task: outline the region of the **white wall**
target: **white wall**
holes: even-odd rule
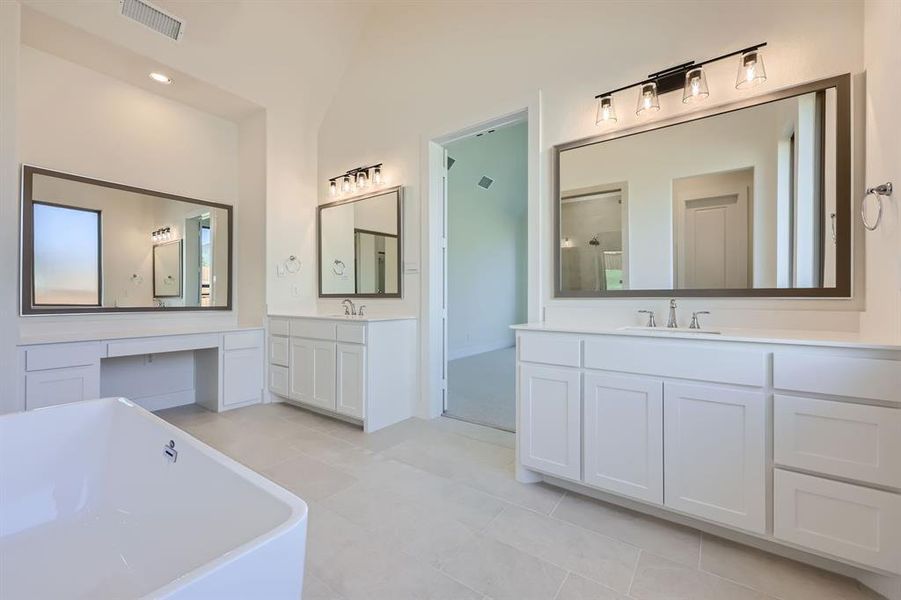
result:
[[[518,123],[479,137],[469,137],[447,145],[448,155],[456,161],[448,174],[447,226],[448,233],[448,356],[450,360],[514,345],[514,335],[508,326],[525,320],[527,286],[527,123]],[[483,175],[495,180],[487,191],[476,185]]]
[[[740,32],[733,26],[736,13],[733,4],[700,2],[574,3],[480,3],[478,17],[448,2],[380,6],[370,20],[319,133],[319,198],[327,197],[327,178],[355,164],[381,161],[392,184],[406,184],[405,260],[417,262],[422,258],[419,222],[426,183],[421,178],[423,141],[523,108],[541,91],[541,121],[541,292],[549,317],[583,322],[597,318],[636,319],[634,309],[649,306],[663,311],[664,301],[614,301],[552,300],[551,148],[555,144],[595,134],[593,95],[635,80],[657,69],[689,59],[702,59],[760,41],[768,41],[765,55],[769,80],[751,95],[838,74],[863,70],[861,3],[823,3],[814,10],[805,2],[753,2],[743,5]],[[802,327],[845,330],[858,328],[857,303],[844,301],[766,301],[687,299],[684,307],[714,308],[712,324]],[[699,109],[748,96],[734,88],[737,59],[710,65],[708,77],[712,97]],[[419,295],[408,292],[419,287],[420,273],[405,273],[405,299],[380,301],[384,309],[419,313]],[[636,124],[634,90],[618,97],[621,129]],[[688,111],[677,93],[662,97],[658,119]],[[705,32],[699,36],[675,35],[688,30]]]
[[[200,199],[235,205],[238,199],[238,126],[234,123],[140,89],[27,46],[21,46],[20,57],[18,128],[20,162]],[[128,315],[60,316],[22,317],[18,319],[19,337],[24,338],[46,332],[83,331],[86,326],[109,333],[147,326],[149,322],[174,326],[204,323],[223,327],[236,325],[236,313],[210,313],[166,314],[152,317]],[[234,256],[240,256],[240,243],[235,243]]]

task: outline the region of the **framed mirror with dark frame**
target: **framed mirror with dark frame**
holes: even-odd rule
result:
[[[402,293],[402,188],[399,186],[325,204],[319,205],[317,217],[319,271],[319,297],[324,298],[400,298]]]
[[[850,75],[842,75],[663,121],[555,146],[555,297],[643,297],[666,296],[797,297],[846,298],[851,296],[852,262],[851,132]]]
[[[232,305],[232,206],[31,166],[22,166],[21,315],[121,312],[230,310]]]

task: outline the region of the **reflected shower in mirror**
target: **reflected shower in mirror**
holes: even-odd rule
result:
[[[400,297],[401,267],[401,189],[398,187],[319,206],[319,249],[320,297]]]
[[[701,115],[558,147],[558,205],[557,296],[658,295],[802,296],[846,296],[850,294],[850,196],[849,77],[843,76]]]
[[[23,276],[22,299],[23,314],[160,310],[229,309],[231,293],[231,207],[113,183],[26,166],[23,170]]]

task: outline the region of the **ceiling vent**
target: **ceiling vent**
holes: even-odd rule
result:
[[[486,176],[483,176],[478,183],[478,186],[486,190],[490,188],[490,187],[494,182],[494,180]]]
[[[157,32],[177,41],[181,38],[184,30],[184,22],[170,14],[142,0],[120,0],[121,14]]]

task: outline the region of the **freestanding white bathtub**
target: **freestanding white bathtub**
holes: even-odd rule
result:
[[[0,596],[3,600],[159,598],[182,599],[262,598],[298,600],[302,587],[308,507],[302,500],[125,399],[99,399],[0,417]],[[174,462],[167,451],[172,440],[177,456]]]

